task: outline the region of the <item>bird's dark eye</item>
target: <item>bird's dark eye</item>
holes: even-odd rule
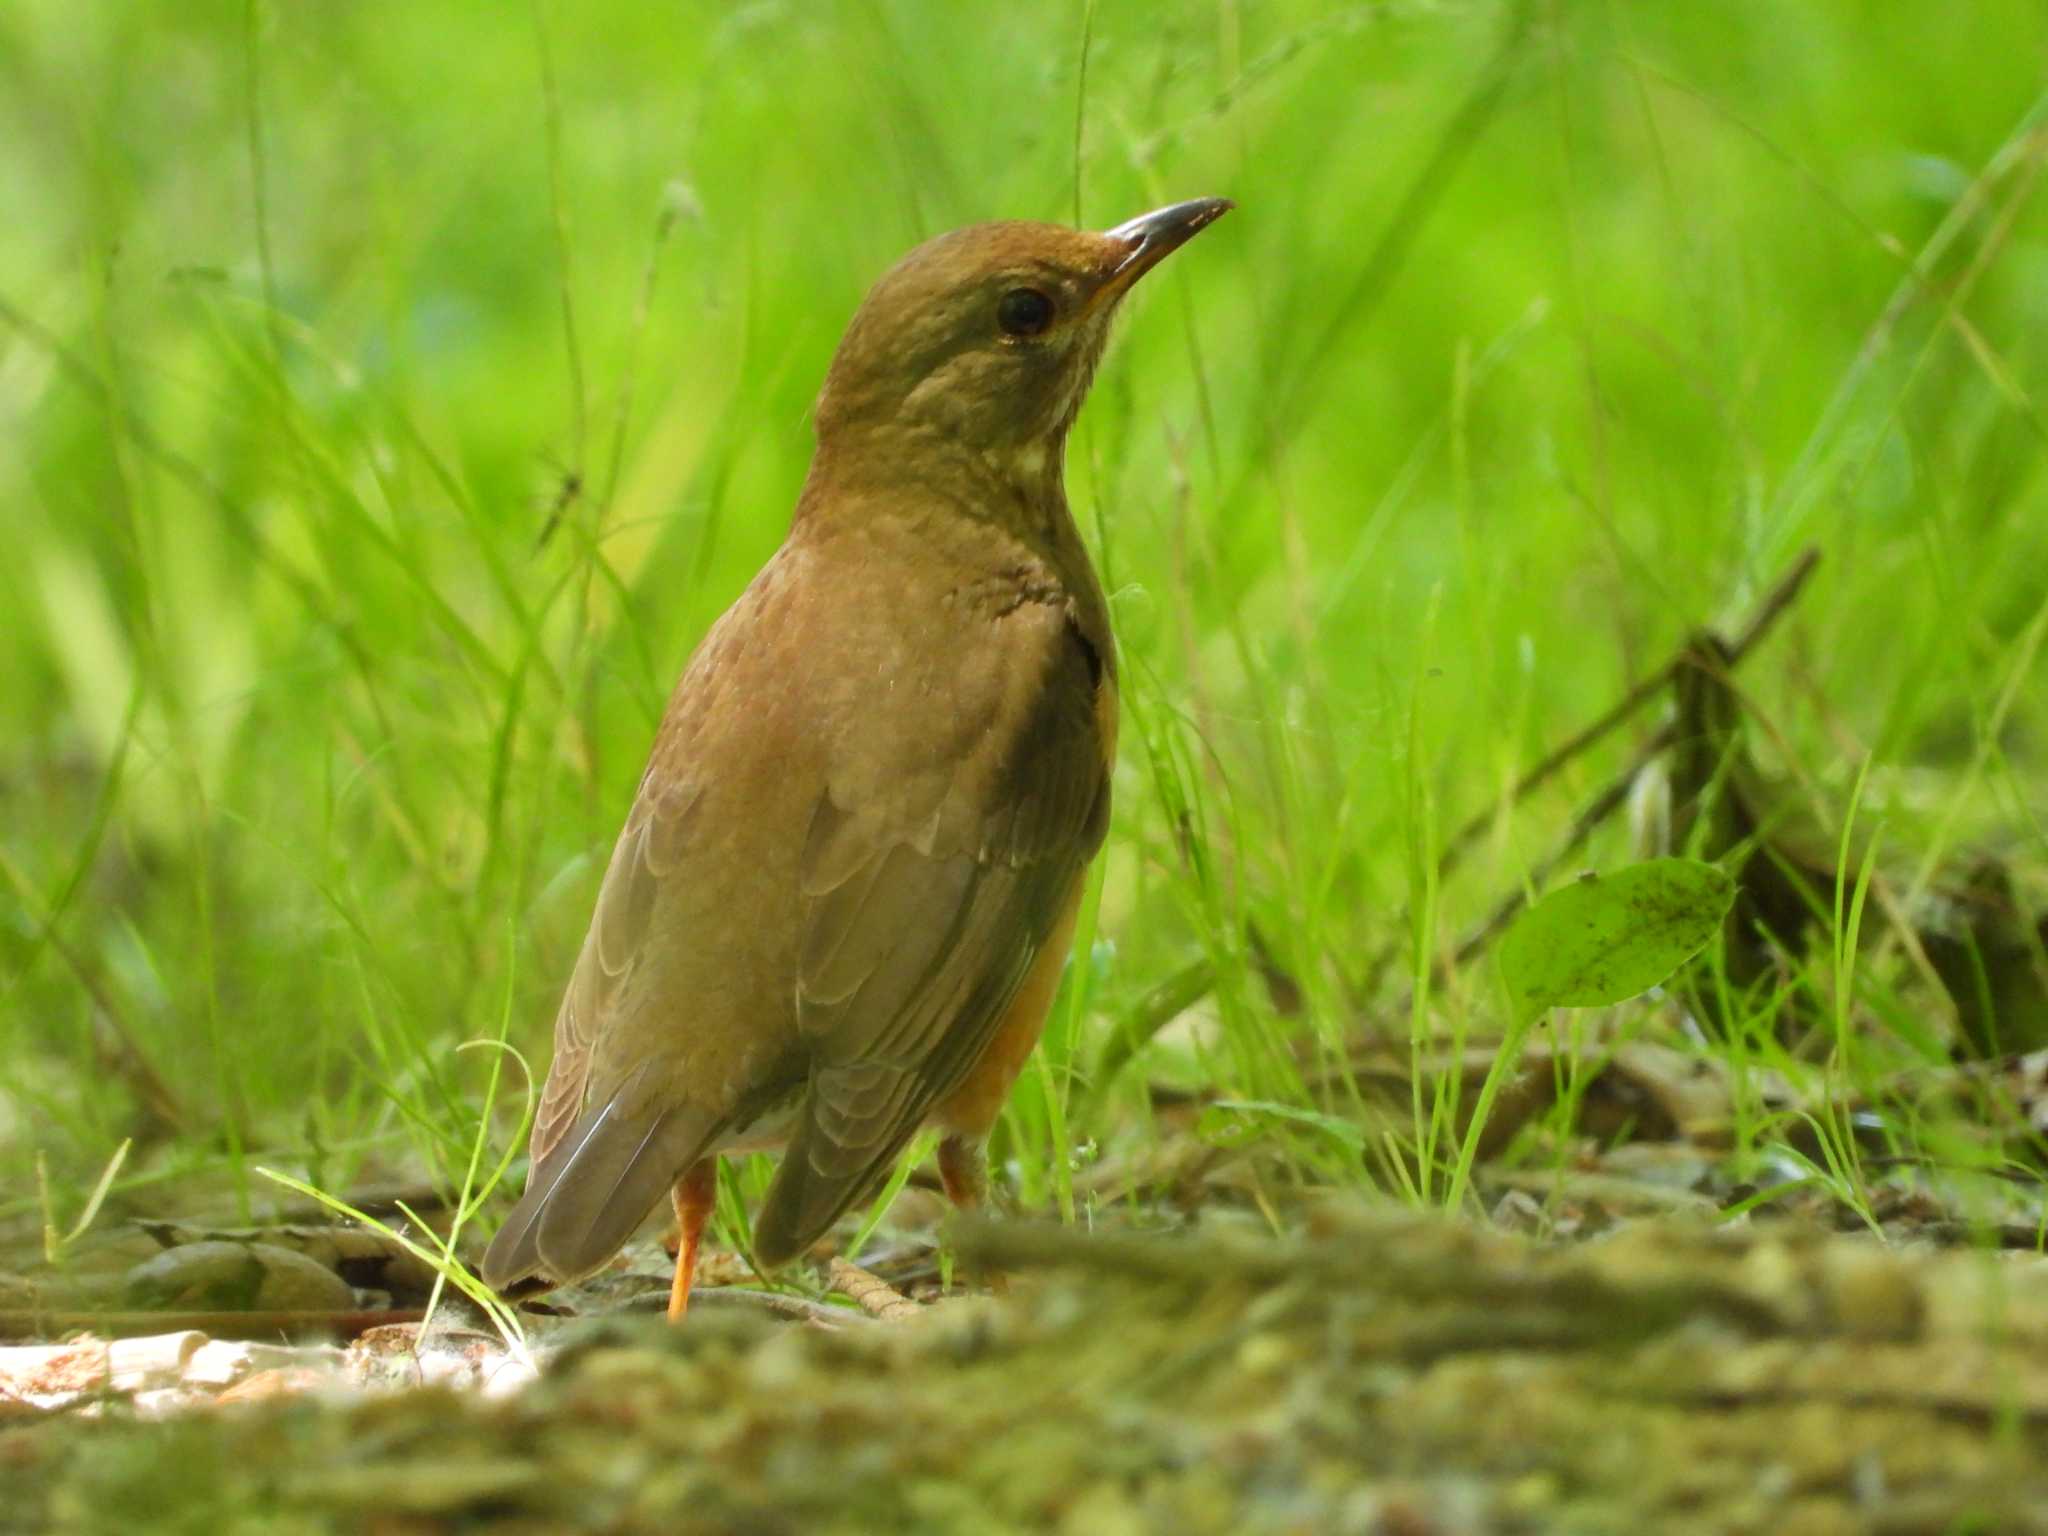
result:
[[[1052,324],[1055,314],[1054,302],[1044,293],[1032,288],[1015,288],[1004,293],[997,305],[997,323],[1005,335],[1020,338],[1034,337],[1043,334]]]

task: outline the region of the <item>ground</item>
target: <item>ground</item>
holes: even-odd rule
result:
[[[835,1323],[783,1320],[753,1306],[703,1305],[680,1330],[642,1314],[542,1331],[543,1379],[514,1392],[459,1388],[258,1394],[148,1422],[120,1408],[0,1427],[10,1498],[0,1529],[263,1531],[907,1531],[1516,1533],[2048,1531],[2048,1272],[2037,1259],[1888,1249],[1865,1237],[1649,1220],[1596,1242],[1552,1248],[1446,1221],[1368,1213],[1340,1200],[1318,1209],[1298,1241],[1241,1228],[1164,1239],[991,1222],[957,1233],[962,1258],[1009,1274],[1006,1296],[954,1299],[887,1322],[850,1310]]]

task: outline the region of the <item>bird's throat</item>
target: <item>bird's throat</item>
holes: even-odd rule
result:
[[[860,493],[846,499],[853,505],[871,504],[870,499],[928,501],[939,498],[979,521],[999,523],[1043,548],[1065,544],[1072,527],[1064,491],[1065,434],[990,445],[969,444],[943,431],[900,425],[894,431],[868,431],[852,442],[821,439],[804,502],[821,501],[816,491],[828,485]]]
[[[1050,532],[1068,516],[1064,487],[1065,444],[1063,439],[1056,441],[1031,440],[1012,449],[994,450],[987,455],[994,477],[1008,492],[1007,498],[1019,508],[1026,524]]]

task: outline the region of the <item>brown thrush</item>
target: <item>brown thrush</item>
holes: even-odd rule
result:
[[[580,1278],[604,1264],[671,1189],[682,1231],[669,1315],[684,1313],[719,1153],[786,1148],[754,1229],[754,1259],[769,1267],[797,1257],[890,1168],[922,1124],[939,1127],[941,1178],[956,1205],[986,1192],[985,1138],[1042,1029],[1069,946],[1086,869],[1105,835],[1117,722],[1116,660],[1106,605],[1063,496],[1064,441],[1092,379],[1118,303],[1138,277],[1233,205],[1205,198],[1169,206],[1100,233],[1018,221],[971,226],[920,245],[876,283],[845,332],[815,409],[817,449],[785,543],[699,645],[672,694],[556,1022],[554,1058],[533,1130],[529,1186],[484,1258],[483,1277],[500,1290],[530,1291]]]

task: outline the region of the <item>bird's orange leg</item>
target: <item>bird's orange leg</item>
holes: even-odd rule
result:
[[[940,1140],[937,1157],[942,1186],[949,1201],[957,1210],[974,1211],[986,1201],[989,1185],[986,1153],[981,1145],[961,1135],[949,1134]]]
[[[667,1314],[670,1323],[680,1322],[686,1314],[699,1252],[702,1231],[715,1205],[716,1191],[716,1158],[706,1157],[694,1163],[673,1186],[673,1201],[680,1228],[675,1271]]]
[[[959,1211],[973,1212],[986,1203],[989,1190],[989,1175],[985,1147],[979,1140],[956,1134],[948,1134],[941,1139],[938,1150],[938,1164],[943,1189],[950,1203]],[[999,1272],[976,1267],[973,1277],[995,1294],[1007,1294],[1007,1278]]]

